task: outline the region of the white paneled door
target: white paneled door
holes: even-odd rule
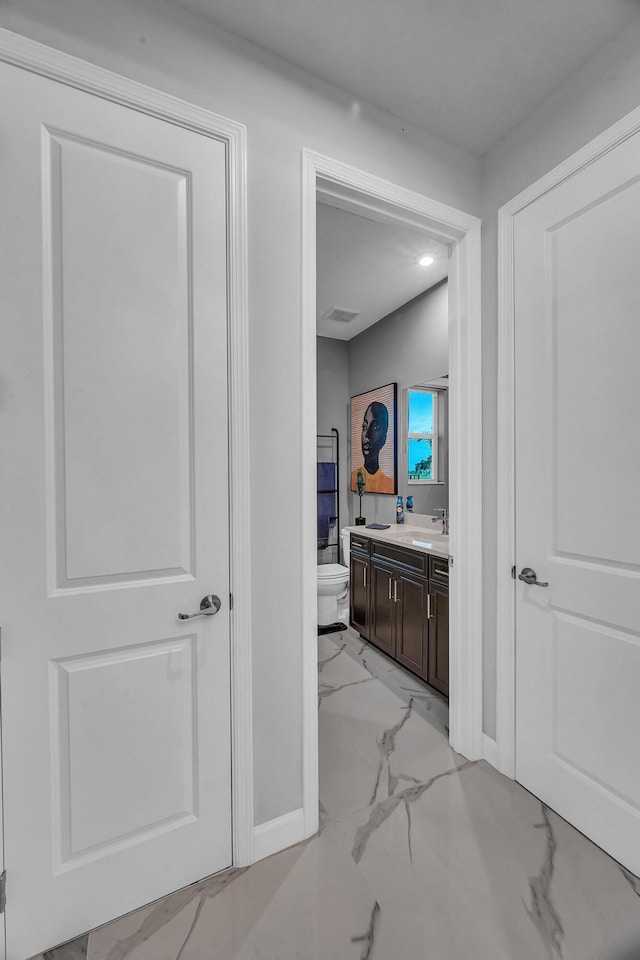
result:
[[[227,307],[226,144],[3,63],[0,67],[0,138],[1,436],[2,748],[7,889],[6,926],[8,960],[24,958],[231,864],[229,585],[226,340]],[[205,596],[218,595],[222,604],[216,615],[180,620],[177,613],[197,613]]]
[[[516,582],[516,779],[630,869],[640,875],[640,764],[638,760],[638,732],[640,728],[640,331],[640,135],[634,135],[517,213],[514,219],[516,376],[516,551],[518,575],[525,567],[534,570],[538,584]]]

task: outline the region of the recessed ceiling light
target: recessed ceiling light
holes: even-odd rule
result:
[[[425,267],[431,265],[434,261],[434,257],[427,255],[425,255],[418,260],[419,265]]]

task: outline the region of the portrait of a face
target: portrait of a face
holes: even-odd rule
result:
[[[389,384],[385,386],[351,398],[351,490],[356,491],[364,485],[363,493],[396,493],[396,404],[397,384]]]
[[[368,406],[363,419],[361,439],[362,452],[366,468],[369,473],[374,473],[378,468],[379,454],[387,439],[389,417],[387,408],[382,402],[374,401]]]

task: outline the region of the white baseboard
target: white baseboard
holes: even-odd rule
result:
[[[253,834],[253,859],[254,863],[286,848],[302,841],[305,837],[305,821],[303,807],[255,827]]]
[[[483,756],[486,761],[491,764],[494,768],[498,769],[498,750],[496,741],[483,732],[482,737],[482,746]]]

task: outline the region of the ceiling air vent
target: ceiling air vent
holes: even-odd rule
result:
[[[343,323],[348,323],[354,320],[359,315],[359,311],[355,310],[356,311],[334,306],[324,314],[321,318],[322,321],[335,321]]]

